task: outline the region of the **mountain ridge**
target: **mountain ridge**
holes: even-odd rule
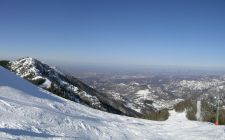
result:
[[[85,84],[78,79],[70,75],[66,74],[65,74],[56,68],[55,67],[51,67],[36,59],[29,57],[25,57],[27,58],[23,58],[13,61],[2,61],[4,67],[15,73],[21,77],[31,82],[36,85],[64,98],[89,106],[93,108],[108,112],[117,114],[130,116],[135,117],[139,117],[142,115],[141,114],[130,109],[126,107],[121,103],[104,94],[105,93],[101,93]]]

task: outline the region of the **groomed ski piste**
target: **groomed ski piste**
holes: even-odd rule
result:
[[[170,116],[168,120],[160,122],[158,121],[152,121],[116,115],[96,110],[67,100],[56,96],[33,85],[1,67],[0,68],[0,139],[10,140],[19,139],[23,140],[30,139],[48,139],[59,140],[63,139],[68,140],[72,139],[91,140],[225,140],[225,126],[216,126],[210,123],[204,122],[191,121],[187,120],[184,113],[177,113],[174,111],[170,111]]]

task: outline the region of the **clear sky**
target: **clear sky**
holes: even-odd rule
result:
[[[113,65],[176,65],[225,67],[225,0],[0,0],[0,58],[3,59],[15,58],[27,56],[38,58],[45,61],[72,64]]]

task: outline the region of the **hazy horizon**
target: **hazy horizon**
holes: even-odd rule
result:
[[[221,74],[225,74],[225,67],[215,67],[203,66],[199,66],[171,65],[137,65],[127,64],[123,65],[101,64],[95,64],[79,63],[75,63],[71,64],[64,62],[58,62],[54,60],[52,61],[46,60],[41,58],[37,58],[30,56],[25,56],[27,57],[31,57],[51,66],[55,66],[60,69],[66,71],[70,73],[74,73],[81,72],[79,73],[86,72],[101,72],[105,73],[118,72],[137,72],[141,73],[145,72],[146,73],[151,72],[155,72],[159,71],[159,73],[161,72],[165,72],[174,73],[176,72],[184,74],[187,72],[200,74],[201,73],[207,73],[216,74],[220,73]],[[11,61],[20,59],[25,57],[11,58],[1,58],[0,56],[0,60],[9,60]]]

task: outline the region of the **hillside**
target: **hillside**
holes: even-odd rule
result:
[[[169,114],[168,110],[173,108],[177,111],[181,111],[187,110],[187,117],[191,120],[197,120],[196,115],[197,100],[202,100],[202,114],[201,112],[202,121],[211,122],[215,122],[216,109],[214,96],[224,92],[224,85],[225,81],[223,77],[219,76],[177,76],[173,77],[161,76],[153,76],[149,78],[148,76],[140,78],[127,78],[123,75],[115,77],[115,75],[104,77],[95,78],[91,80],[84,79],[80,80],[69,74],[61,71],[55,67],[52,67],[38,60],[28,57],[12,61],[0,61],[0,65],[8,69],[21,77],[46,90],[66,99],[100,110],[111,113],[146,119],[163,121],[168,119]],[[225,124],[224,115],[225,117],[224,102],[220,103],[221,108],[219,118],[221,124]],[[225,98],[222,95],[221,98]]]
[[[41,62],[41,61],[28,57],[13,61],[1,61],[0,64],[21,77],[46,90],[64,98],[93,108],[112,113],[117,114],[130,116],[135,117],[140,117],[141,114],[127,107],[119,101],[113,99],[112,97],[98,91],[88,86],[78,79],[68,74],[63,73],[55,67],[50,66]]]
[[[170,117],[167,121],[161,122],[150,121],[126,117],[124,116],[115,115],[100,111],[75,103],[54,95],[33,85],[1,67],[0,68],[0,113],[1,113],[0,117],[1,121],[0,126],[0,135],[1,139],[90,139],[94,140],[100,139],[104,140],[117,139],[117,140],[132,139],[136,140],[141,139],[179,140],[181,139],[186,140],[200,139],[209,140],[215,139],[220,140],[225,139],[224,126],[215,126],[209,123],[196,122],[187,120],[184,113],[175,113],[174,111],[170,111]]]

